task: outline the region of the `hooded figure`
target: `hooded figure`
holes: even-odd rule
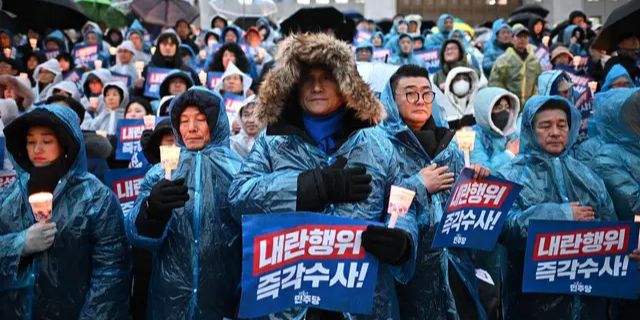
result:
[[[97,45],[98,49],[98,60],[101,60],[104,66],[106,67],[110,65],[110,56],[109,51],[110,45],[105,41],[103,41],[103,36],[102,31],[98,25],[89,21],[83,28],[83,41],[75,46],[71,55],[75,57],[75,50],[80,46],[90,45],[89,41],[90,33],[96,37],[96,42],[92,44]],[[79,61],[76,60],[76,65],[80,65]]]
[[[603,179],[612,199],[620,220],[632,221],[634,215],[640,215],[640,146],[638,142],[640,138],[640,92],[637,88],[627,89],[612,89],[598,96],[598,100],[602,99],[607,102],[602,104],[595,115],[595,123],[599,130],[599,137],[605,143],[595,150],[594,157],[589,166]]]
[[[47,44],[50,42],[55,43],[56,46],[60,53],[67,52],[69,52],[69,50],[64,33],[62,31],[58,30],[54,30],[46,36],[43,43],[45,44],[45,49],[47,49],[51,46]]]
[[[410,35],[404,33],[397,36],[395,55],[390,56],[387,62],[388,64],[399,65],[414,64],[420,66],[424,66],[424,60],[417,57],[413,54],[413,41]],[[403,47],[409,48],[406,51],[401,48]],[[407,39],[409,40],[407,44]]]
[[[85,119],[83,126],[87,125],[87,130],[98,131],[106,131],[108,135],[116,135],[117,122],[124,117],[124,112],[125,108],[128,104],[129,98],[129,94],[127,88],[124,83],[118,81],[116,82],[112,82],[105,84],[100,101],[100,104],[93,119]],[[112,110],[107,106],[106,97],[107,92],[112,88],[116,89],[120,97],[120,102],[116,110]]]
[[[159,95],[161,99],[167,96],[172,95],[176,95],[183,92],[171,93],[170,87],[173,80],[176,79],[181,79],[184,81],[187,90],[195,85],[194,84],[192,79],[188,73],[178,70],[174,70],[169,73],[161,83],[159,90]]]
[[[11,186],[0,191],[0,305],[0,318],[7,319],[92,319],[97,315],[111,319],[126,319],[129,301],[130,269],[128,245],[125,235],[121,207],[113,192],[87,171],[85,147],[76,114],[68,107],[51,105],[33,109],[4,129],[17,174],[17,178]],[[33,213],[27,198],[31,191],[46,190],[53,193],[53,212],[48,224],[55,223],[55,242],[47,247],[32,248],[32,234],[35,224]],[[34,166],[27,153],[26,137],[30,126],[43,125],[53,130],[61,149],[60,157],[51,164],[43,166]]]
[[[398,46],[397,48],[398,37],[402,34],[408,34],[408,22],[401,18],[396,21],[384,39],[384,44],[386,48],[390,49],[392,54],[397,54]]]
[[[81,100],[82,96],[77,86],[74,82],[68,81],[62,81],[53,86],[51,93],[53,95],[61,93],[63,93],[76,100],[79,101]]]
[[[580,113],[568,101],[558,96],[534,96],[526,103],[522,116],[520,139],[520,152],[510,163],[500,169],[499,176],[524,186],[508,214],[505,226],[502,233],[502,241],[508,251],[507,289],[504,296],[508,319],[541,319],[545,318],[564,319],[607,319],[607,298],[551,294],[525,294],[521,289],[523,261],[528,233],[527,229],[529,221],[534,219],[549,220],[576,220],[574,211],[585,206],[591,207],[595,213],[595,219],[602,221],[616,220],[616,214],[604,184],[598,176],[586,166],[569,155],[571,148],[579,136]],[[547,110],[555,111],[562,110],[566,115],[567,121],[564,125],[567,137],[566,144],[561,152],[557,143],[545,146],[538,142],[535,122],[538,115]],[[559,136],[562,124],[558,121],[551,129]],[[544,148],[557,148],[558,154],[547,152]],[[552,141],[561,141],[556,136]]]
[[[131,80],[131,87],[133,84],[138,77],[138,73],[135,67],[135,60],[136,50],[132,42],[128,40],[121,43],[117,48],[116,59],[116,64],[109,69],[112,73],[113,72],[129,76]],[[129,52],[132,56],[131,60],[127,63],[123,63],[120,58],[120,54],[124,51],[125,52]]]
[[[153,130],[149,136],[147,140],[143,141],[141,138],[141,143],[143,150],[144,155],[148,162],[153,165],[160,162],[160,147],[163,136],[168,135],[173,135],[173,133],[170,119],[167,118],[160,121]]]
[[[396,153],[400,155],[397,160],[405,176],[402,186],[416,192],[415,201],[419,236],[414,277],[406,284],[397,286],[401,313],[396,319],[461,319],[461,307],[455,301],[460,297],[466,297],[475,311],[473,316],[464,314],[475,319],[487,319],[478,296],[478,282],[475,276],[475,270],[469,250],[452,248],[448,249],[432,249],[431,244],[451,190],[445,190],[429,194],[418,171],[433,164],[450,166],[447,172],[456,173],[460,172],[464,165],[463,156],[453,141],[454,131],[437,125],[442,122],[439,106],[432,102],[432,113],[421,131],[413,131],[401,116],[395,99],[391,81],[389,80],[381,96],[387,115],[381,126],[385,131]],[[428,81],[426,69],[423,77]]]
[[[149,48],[144,42],[145,30],[141,23],[136,19],[131,24],[128,28],[126,35],[126,40],[130,40],[134,45],[136,51],[134,57],[134,61],[142,61],[146,64],[151,60],[151,56],[148,52]]]
[[[451,70],[446,77],[444,93],[451,103],[444,106],[444,111],[443,118],[448,122],[451,129],[456,130],[462,127],[475,125],[476,121],[474,117],[474,102],[478,89],[478,76],[475,70],[465,67],[456,67]]]
[[[369,41],[362,41],[357,44],[357,45],[355,49],[355,54],[357,63],[358,62],[373,62],[373,56],[374,48],[373,44]],[[366,52],[362,52],[364,51],[368,51],[368,53]]]
[[[625,68],[621,65],[614,65],[609,71],[606,76],[603,84],[601,88],[601,92],[604,92],[616,87],[636,87],[634,82]]]
[[[55,59],[51,59],[39,65],[36,68],[33,76],[36,83],[34,87],[33,92],[36,98],[36,102],[43,101],[50,96],[54,85],[62,81],[62,73],[58,61]],[[53,79],[47,79],[48,83],[44,83],[41,73],[45,71],[49,73],[53,74]],[[47,78],[51,78],[50,75],[46,75]]]
[[[425,47],[430,48],[440,48],[445,40],[449,38],[449,34],[453,29],[454,17],[446,13],[441,15],[438,19],[437,24],[438,32],[430,35],[426,38],[426,42]],[[450,19],[450,23],[446,21]]]
[[[360,78],[350,49],[347,44],[325,34],[296,34],[283,40],[276,58],[278,64],[269,72],[258,97],[255,113],[259,121],[267,126],[266,133],[260,135],[232,184],[229,195],[237,220],[241,220],[240,213],[252,212],[266,214],[273,212],[312,211],[370,221],[385,222],[389,216],[385,212],[386,191],[399,177],[396,156],[390,143],[379,128],[369,128],[382,117],[383,109],[366,83]],[[387,234],[390,229],[370,226],[363,234],[363,247],[380,260],[372,315],[351,314],[350,319],[400,319],[398,304],[395,292],[395,281],[406,282],[412,275],[417,235],[414,213],[411,209],[407,215],[399,218],[395,229],[384,246],[394,254],[385,256],[369,245],[378,232]],[[330,105],[338,108],[325,116],[317,116],[309,111],[303,111],[301,104],[317,106],[307,101],[308,95],[298,96],[297,92],[309,86],[309,82],[300,82],[307,79],[314,79],[311,83],[328,95],[340,94],[343,104],[336,106],[339,100]],[[333,319],[344,316],[335,312],[304,308],[297,308],[270,316],[274,319],[296,318],[316,316]],[[339,183],[337,175],[345,175],[349,172],[363,179],[362,183],[353,181],[354,192],[345,192],[346,182]],[[331,110],[326,103],[317,107]],[[325,82],[326,77],[334,78]]]
[[[489,40],[486,44],[484,50],[484,55],[483,59],[482,64],[483,71],[486,76],[489,77],[494,64],[500,55],[501,56],[511,45],[511,38],[509,37],[508,41],[504,42],[500,40],[499,34],[503,29],[511,33],[512,31],[511,26],[502,18],[498,18],[500,19],[495,20],[492,27],[492,34]]]
[[[261,126],[255,118],[254,112],[243,112],[250,108],[253,110],[255,107],[255,94],[253,96],[246,98],[243,102],[237,113],[237,122],[240,124],[241,128],[240,132],[230,138],[230,148],[240,155],[243,159],[247,157],[250,151],[251,151],[256,140]]]
[[[97,91],[97,93],[91,92],[90,87],[90,83],[92,80],[96,80],[100,81],[103,87],[108,83],[111,82],[111,72],[107,69],[99,69],[97,70],[93,70],[83,74],[83,76],[80,82],[80,86],[83,91],[84,96],[88,98],[98,96],[102,93]]]
[[[179,69],[187,73],[191,76],[193,83],[198,85],[200,84],[198,76],[192,68],[184,64],[179,54],[179,48],[181,43],[178,36],[173,29],[167,29],[159,35],[156,41],[156,49],[149,63],[145,67],[143,71],[143,78],[146,77],[146,71],[148,67],[155,67],[171,69]],[[173,55],[169,56],[162,56],[161,43],[170,43],[175,44],[175,51]]]
[[[239,69],[231,61],[226,70],[218,83],[215,84],[214,90],[218,92],[222,95],[226,93],[231,93],[245,96],[246,97],[252,83],[252,79],[249,75],[244,73]],[[225,90],[225,79],[232,75],[236,75],[240,77],[241,81],[241,91],[233,92]],[[232,116],[235,117],[235,114]]]
[[[374,48],[383,48],[385,45],[385,41],[383,32],[377,31],[373,33],[370,40]]]
[[[571,53],[575,56],[588,56],[587,51],[582,44],[585,38],[585,31],[580,27],[576,25],[571,25],[564,29],[563,34],[563,42],[564,46],[568,47]]]
[[[17,76],[0,75],[0,89],[3,93],[7,88],[11,90],[13,96],[11,97],[4,96],[4,98],[10,98],[14,100],[21,113],[30,109],[33,104],[35,96],[31,87],[29,80],[22,77]]]
[[[232,318],[237,310],[239,294],[238,289],[241,267],[240,224],[232,218],[227,200],[228,188],[240,165],[240,159],[229,147],[229,127],[221,97],[201,87],[195,87],[175,98],[172,103],[170,118],[176,140],[181,148],[179,165],[172,173],[172,182],[164,180],[165,172],[159,163],[153,166],[146,174],[134,207],[126,218],[126,231],[131,245],[153,251],[153,262],[148,301],[147,319],[220,319],[224,316]],[[181,117],[194,106],[200,113],[205,115],[210,137],[209,142],[200,149],[188,148],[181,131]],[[169,199],[158,199],[159,190],[166,184],[175,185],[179,192],[170,195],[174,198],[179,197],[181,205],[168,204]]]
[[[537,17],[535,18],[531,18],[528,23],[527,26],[529,30],[530,34],[529,42],[538,48],[545,44],[541,41],[546,34],[545,30],[545,26],[546,22],[542,17]],[[536,26],[540,23],[541,27]],[[540,28],[539,32],[535,29]]]
[[[473,128],[476,133],[474,148],[470,155],[472,163],[480,163],[495,172],[515,157],[515,154],[507,148],[508,143],[518,138],[517,129],[517,122],[520,106],[518,98],[511,93],[501,88],[489,87],[480,90],[477,95],[474,103],[476,124]],[[497,104],[501,104],[503,99],[508,103],[508,108],[498,112],[494,110]]]
[[[467,53],[462,43],[456,39],[449,39],[444,41],[439,52],[439,58],[440,70],[433,76],[433,83],[444,91],[444,87],[440,87],[446,80],[447,76],[452,69],[458,67],[466,67],[471,68],[471,64],[467,60]],[[457,56],[454,60],[456,53],[446,49],[448,48],[446,47],[455,48],[457,52]]]

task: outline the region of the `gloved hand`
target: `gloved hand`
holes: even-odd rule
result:
[[[140,144],[143,149],[145,149],[147,146],[153,133],[153,130],[149,129],[144,129],[140,138]]]
[[[367,199],[372,190],[370,185],[372,178],[363,167],[349,168],[344,168],[347,159],[340,157],[331,166],[324,168],[313,169],[305,171],[298,176],[298,183],[297,206],[297,210],[313,210],[322,208],[328,203],[355,202]]]
[[[366,251],[374,255],[382,263],[393,265],[399,265],[404,263],[410,259],[412,250],[412,240],[410,235],[405,231],[400,229],[394,228],[393,229],[374,225],[369,225],[364,233],[362,233],[362,245]]]
[[[47,250],[53,243],[57,230],[55,222],[39,222],[32,225],[27,229],[25,243],[23,248],[22,256],[28,256],[40,252]]]
[[[149,216],[154,219],[166,222],[170,219],[173,209],[183,207],[188,200],[189,200],[188,189],[184,184],[186,179],[180,178],[172,181],[164,179],[155,184],[147,200],[147,208]]]

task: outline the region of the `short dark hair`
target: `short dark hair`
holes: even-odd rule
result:
[[[429,82],[429,74],[427,69],[417,65],[413,64],[407,64],[398,68],[395,73],[391,76],[390,81],[392,90],[395,91],[400,80],[401,79],[407,77],[422,77],[426,78]]]

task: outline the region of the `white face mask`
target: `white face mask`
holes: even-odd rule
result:
[[[468,81],[460,80],[453,83],[452,88],[453,93],[457,95],[458,96],[462,96],[466,95],[469,91],[470,87],[470,83]]]

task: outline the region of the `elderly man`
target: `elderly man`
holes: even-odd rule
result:
[[[513,27],[513,47],[508,48],[503,54],[498,57],[494,64],[490,75],[489,82],[489,87],[501,87],[515,94],[523,104],[524,102],[536,93],[536,85],[537,79],[541,72],[540,62],[533,51],[534,46],[529,47],[529,30],[520,24]]]
[[[126,218],[126,229],[128,238],[133,245],[153,251],[154,257],[147,312],[148,319],[220,319],[224,317],[233,317],[237,306],[237,289],[240,273],[240,227],[231,217],[227,200],[228,187],[240,164],[239,158],[229,147],[229,127],[224,105],[221,97],[201,87],[195,87],[176,97],[172,103],[170,115],[171,122],[178,143],[181,147],[180,161],[176,170],[172,171],[172,180],[164,180],[164,170],[159,163],[147,172],[134,207]]]
[[[529,220],[533,219],[552,220],[587,221],[599,220],[604,221],[617,219],[613,204],[601,179],[586,166],[569,155],[571,148],[578,136],[580,121],[580,113],[566,100],[558,96],[535,96],[526,103],[522,116],[522,122],[520,152],[512,162],[500,170],[499,174],[506,179],[524,185],[522,190],[508,215],[503,234],[503,242],[509,252],[508,275],[508,285],[506,297],[507,319],[540,319],[544,318],[565,319],[607,319],[607,299],[601,298],[551,294],[521,294],[522,267]]]
[[[230,200],[236,214],[305,211],[312,211],[370,221],[386,222],[388,218],[385,208],[389,187],[399,179],[396,155],[390,142],[379,128],[373,127],[382,117],[382,107],[368,86],[359,76],[350,48],[344,43],[324,34],[292,35],[283,41],[276,59],[278,63],[269,73],[260,90],[255,111],[258,119],[267,125],[266,133],[259,136],[230,189]],[[406,281],[411,277],[416,245],[417,231],[414,214],[411,209],[406,216],[400,217],[394,229],[369,226],[362,236],[363,248],[381,261],[371,315],[348,315],[311,309],[287,310],[288,315],[276,314],[271,318],[300,317],[306,314],[307,319],[343,319],[346,315],[352,319],[400,319],[394,281]]]
[[[407,177],[403,182],[403,186],[416,191],[416,209],[419,230],[418,251],[415,276],[408,284],[399,286],[398,291],[402,319],[436,319],[441,317],[467,319],[485,319],[486,315],[478,297],[478,285],[475,275],[475,270],[469,250],[459,249],[432,249],[431,244],[439,219],[442,215],[456,174],[462,170],[464,163],[462,155],[453,141],[454,131],[438,126],[443,120],[437,108],[432,108],[435,93],[432,89],[427,70],[416,65],[406,65],[399,68],[392,76],[381,98],[388,114],[382,125],[392,143],[396,153],[404,155],[398,159],[403,170],[402,174]],[[490,173],[487,169],[479,165],[473,165],[477,177],[485,177]]]

